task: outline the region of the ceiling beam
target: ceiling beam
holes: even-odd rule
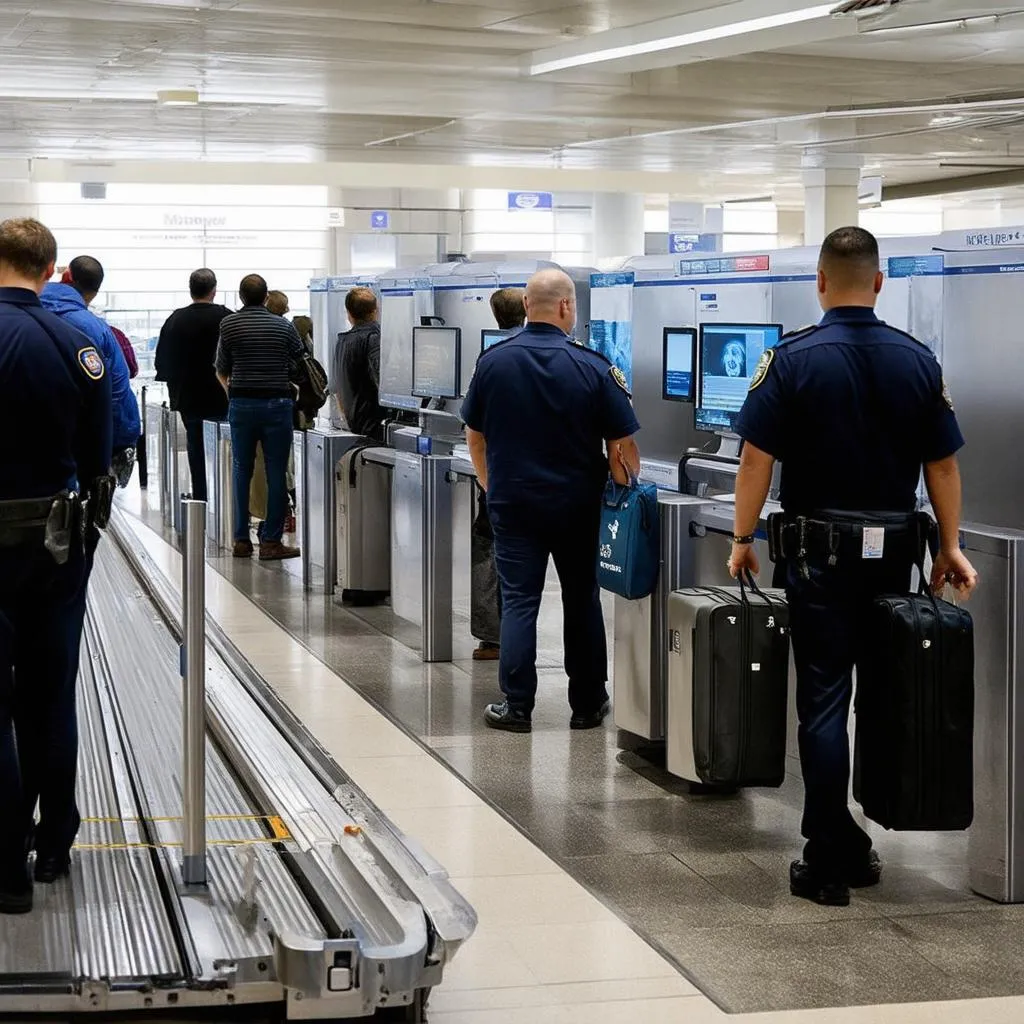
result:
[[[930,197],[932,196],[1024,185],[1024,166],[1004,170],[897,185],[883,186],[882,193],[882,202]]]

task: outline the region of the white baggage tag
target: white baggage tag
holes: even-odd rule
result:
[[[862,558],[875,560],[884,558],[885,536],[885,527],[864,527],[862,531],[863,535],[862,550]]]

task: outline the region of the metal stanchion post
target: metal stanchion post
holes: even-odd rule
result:
[[[183,549],[182,625],[183,639],[182,664],[184,685],[183,714],[183,848],[182,877],[185,885],[205,885],[207,881],[206,848],[206,775],[205,752],[206,727],[205,706],[206,698],[205,619],[205,552],[206,502],[188,500],[183,503],[185,534]]]
[[[145,489],[148,485],[147,418],[147,388],[144,384],[141,389],[140,403],[141,407],[141,433],[137,443],[137,461],[139,469],[139,477],[140,487]]]

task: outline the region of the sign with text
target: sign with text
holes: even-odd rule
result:
[[[509,212],[520,211],[553,210],[553,194],[549,192],[517,192],[508,192],[508,208]]]
[[[689,235],[698,235],[704,230],[705,224],[704,203],[684,202],[671,201],[669,205],[669,231],[674,234]]]
[[[390,212],[380,210],[378,211],[372,211],[370,217],[370,225],[373,230],[388,230],[390,227]]]

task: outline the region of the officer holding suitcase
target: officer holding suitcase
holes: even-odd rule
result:
[[[882,866],[868,836],[851,815],[848,804],[850,765],[848,723],[853,671],[866,642],[863,623],[874,599],[883,593],[906,593],[923,544],[916,494],[922,468],[941,536],[931,582],[938,592],[949,582],[965,598],[977,585],[977,574],[959,548],[961,483],[956,453],[964,443],[938,361],[926,346],[879,320],[873,311],[883,284],[877,240],[861,227],[833,231],[821,248],[817,286],[824,317],[818,325],[789,335],[775,350],[768,350],[754,373],[737,428],[745,443],[737,483],[734,543],[730,560],[730,573],[760,572],[752,541],[769,490],[775,459],[782,461],[782,516],[772,518],[771,533],[778,574],[787,591],[796,664],[800,751],[805,790],[803,859],[791,865],[791,893],[820,904],[847,906],[850,889],[878,884]]]

